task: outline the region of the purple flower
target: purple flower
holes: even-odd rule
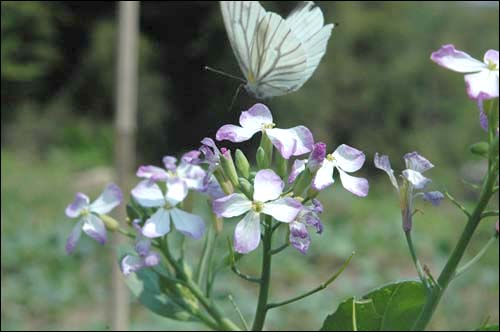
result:
[[[491,99],[499,96],[499,54],[497,50],[488,50],[485,54],[482,62],[473,58],[466,53],[455,49],[454,45],[449,44],[443,46],[438,50],[432,53],[431,60],[441,66],[456,72],[463,73],[469,73],[464,76],[468,95],[472,99],[476,99],[482,94],[484,99]]]
[[[289,239],[291,245],[303,254],[306,254],[309,248],[311,240],[307,226],[314,228],[317,234],[321,234],[323,231],[323,226],[318,215],[322,213],[322,205],[318,200],[314,199],[312,203],[304,206],[297,216],[295,220],[289,223],[290,234]]]
[[[163,159],[165,169],[159,167],[148,165],[150,166],[141,166],[137,171],[136,176],[143,178],[148,179],[154,182],[177,178],[185,182],[188,188],[199,191],[205,190],[203,181],[206,175],[206,173],[200,166],[196,165],[199,161],[200,152],[194,150],[184,154],[181,159],[179,166],[177,166],[177,159],[172,156],[165,156]]]
[[[101,244],[105,243],[107,238],[105,226],[99,215],[108,213],[114,208],[120,204],[122,200],[122,193],[119,187],[114,184],[109,184],[98,198],[94,202],[90,203],[89,197],[82,193],[77,193],[73,202],[65,210],[66,215],[70,218],[79,218],[78,222],[74,227],[67,240],[65,248],[69,255],[74,249],[80,238],[82,230],[89,236]]]
[[[288,180],[289,184],[295,181],[299,174],[305,170],[307,166],[312,173],[315,173],[321,166],[326,156],[326,144],[322,142],[319,142],[314,144],[311,152],[308,159],[296,159],[293,164]]]
[[[281,222],[289,223],[296,219],[297,216],[302,208],[302,204],[293,198],[289,197],[280,197],[284,188],[284,184],[278,175],[269,169],[257,171],[254,182],[254,189],[253,200],[249,200],[244,194],[236,193],[218,199],[213,201],[213,212],[219,216],[228,218],[239,216],[245,214],[242,220],[237,224],[234,235],[234,246],[236,251],[240,253],[247,253],[256,249],[260,242],[261,233],[260,230],[260,215],[263,214],[269,215]]]
[[[375,167],[384,171],[388,174],[392,184],[398,192],[400,197],[403,221],[403,227],[406,233],[410,231],[412,227],[413,205],[413,199],[421,195],[425,201],[432,202],[430,203],[437,207],[445,196],[440,191],[422,192],[414,193],[415,190],[422,190],[432,181],[421,174],[435,166],[431,162],[416,152],[408,153],[404,157],[406,168],[402,173],[403,182],[400,187],[397,181],[390,163],[388,156],[384,155],[375,154],[374,161]]]
[[[127,255],[123,257],[120,263],[121,270],[125,276],[128,276],[130,273],[135,272],[143,268],[155,266],[159,264],[160,260],[160,256],[156,253],[151,251],[151,239],[147,238],[142,234],[142,230],[136,219],[133,223],[133,227],[136,229],[137,233],[135,248],[135,250],[138,256],[134,255]]]
[[[279,151],[284,158],[288,159],[292,156],[298,156],[310,152],[314,143],[312,134],[305,126],[299,126],[287,129],[281,129],[275,128],[271,112],[265,105],[258,103],[253,106],[247,111],[243,111],[239,120],[241,126],[231,125],[230,124],[222,126],[216,133],[216,139],[220,141],[223,140],[228,140],[232,142],[240,142],[247,141],[258,132],[265,132],[273,144]]]
[[[205,225],[202,218],[198,216],[176,208],[177,204],[184,200],[188,193],[188,188],[185,182],[178,178],[175,178],[166,180],[167,186],[167,191],[165,195],[157,184],[148,180],[142,181],[133,189],[131,193],[134,199],[143,207],[153,207],[158,208],[156,211],[145,223],[142,230],[143,235],[150,238],[160,237],[166,234],[170,231],[170,222],[172,221],[177,230],[187,236],[197,239],[201,238],[205,229]]]

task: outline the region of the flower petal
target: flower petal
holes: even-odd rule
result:
[[[193,150],[186,152],[181,158],[181,159],[183,163],[192,164],[194,165],[199,164],[200,160],[199,159],[201,152],[197,150]]]
[[[477,73],[465,75],[464,80],[465,78],[467,93],[470,99],[476,99],[482,94],[484,99],[488,99],[497,98],[499,95],[499,76],[498,71],[483,70],[483,71]]]
[[[202,237],[204,233],[205,229],[205,225],[203,220],[200,216],[186,212],[179,209],[175,208],[170,211],[172,222],[173,220],[174,225],[178,231],[187,236],[189,236],[196,240]]]
[[[205,187],[204,180],[206,173],[204,169],[199,166],[183,163],[178,168],[177,173],[180,179],[184,181],[189,189],[197,190],[198,191],[202,191]]]
[[[394,172],[391,166],[389,158],[387,155],[379,155],[376,151],[374,159],[374,163],[375,167],[386,172],[389,177],[392,184],[396,189],[400,189],[399,188],[395,175],[394,177]]]
[[[80,216],[81,211],[89,205],[89,197],[84,194],[80,192],[76,193],[75,197],[72,203],[68,205],[65,211],[65,214],[70,218],[76,218]]]
[[[496,50],[491,49],[487,51],[484,56],[484,63],[488,65],[490,63],[492,63],[496,65],[496,69],[498,70],[499,64],[499,52]]]
[[[273,129],[266,129],[266,133],[272,143],[280,153],[285,159],[289,159],[295,152],[298,143],[297,141],[296,134],[288,129],[271,128]]]
[[[137,171],[136,175],[141,178],[150,179],[153,181],[165,181],[169,176],[167,172],[163,169],[159,167],[150,165],[146,166],[140,166]]]
[[[237,225],[235,229],[234,236],[234,248],[236,252],[240,253],[245,254],[254,250],[257,248],[260,242],[261,235],[260,228],[260,218],[259,214],[253,211],[249,211],[241,221]]]
[[[72,253],[78,242],[81,236],[83,221],[79,220],[73,228],[67,240],[65,247],[66,252],[68,255]]]
[[[484,111],[484,101],[485,97],[488,98],[482,93],[480,93],[480,94],[476,100],[478,108],[480,112],[479,120],[481,128],[485,131],[487,132],[488,131],[489,123],[488,117]]]
[[[322,164],[326,156],[326,144],[322,142],[318,142],[313,145],[313,148],[308,160],[308,166],[311,171],[312,172],[316,172]]]
[[[428,160],[416,152],[412,152],[404,155],[404,157],[405,163],[407,168],[414,171],[422,173],[434,167],[434,165]]]
[[[159,264],[161,259],[158,253],[154,252],[152,252],[147,255],[148,256],[143,257],[143,262],[146,267],[150,267],[155,266]]]
[[[83,222],[82,229],[86,234],[101,244],[105,244],[107,237],[105,226],[101,219],[96,216],[92,214],[90,214],[83,218]]]
[[[337,148],[333,154],[335,161],[336,165],[346,172],[354,172],[359,170],[363,165],[365,161],[365,154],[361,151],[349,146],[344,143]]]
[[[170,215],[169,211],[163,208],[160,208],[146,221],[142,229],[143,235],[149,238],[153,238],[160,237],[166,234],[170,231]]]
[[[431,182],[431,180],[425,177],[419,172],[411,169],[408,169],[403,171],[403,175],[405,179],[406,179],[417,189],[422,189],[426,186]]]
[[[292,155],[298,156],[312,151],[314,142],[313,135],[307,127],[303,126],[297,126],[292,128],[287,129],[292,135],[296,141],[296,145]]]
[[[310,236],[305,225],[299,222],[291,222],[290,225],[290,231],[289,240],[291,245],[303,254],[306,254],[309,248],[310,244]]]
[[[131,273],[136,272],[145,266],[142,258],[135,256],[131,255],[127,255],[122,258],[122,259],[120,263],[120,267],[122,272],[125,276],[129,276]]]
[[[212,206],[213,211],[217,216],[226,218],[238,216],[250,210],[252,206],[252,202],[243,194],[239,193],[234,193],[218,199],[213,201]]]
[[[305,224],[309,226],[314,227],[316,231],[316,233],[321,234],[323,231],[324,227],[320,219],[314,214],[310,213],[305,215]]]
[[[263,204],[262,213],[270,215],[277,220],[283,222],[290,222],[294,220],[302,209],[302,204],[294,198],[288,197],[283,198],[279,199]]]
[[[448,44],[449,45],[444,45],[438,50],[432,53],[431,60],[435,62],[439,65],[446,68],[457,72],[464,73],[476,72],[483,69],[487,66],[482,62],[473,58],[465,52],[461,51],[455,49],[454,45]]]
[[[273,123],[273,118],[271,113],[269,109],[265,104],[257,103],[251,107],[248,111],[243,111],[240,116],[239,120],[240,124],[243,128],[253,130],[256,132],[261,130],[264,125],[271,124]]]
[[[105,214],[111,211],[112,209],[121,204],[121,202],[123,199],[123,195],[121,189],[117,185],[113,184],[109,184],[105,189],[101,195],[90,205],[90,211],[100,214]]]
[[[281,179],[272,169],[268,169],[258,171],[255,177],[254,182],[254,196],[253,194],[254,201],[266,202],[278,198],[281,194],[284,187],[284,183]]]
[[[218,141],[227,140],[234,142],[241,142],[249,140],[252,136],[261,129],[251,129],[243,128],[239,126],[233,125],[228,124],[223,126],[218,130],[216,134],[216,138]]]
[[[368,181],[364,178],[356,177],[350,175],[346,173],[340,169],[338,169],[339,171],[341,181],[344,188],[349,191],[355,195],[360,197],[364,197],[368,195],[369,189],[369,185]]]
[[[148,180],[144,180],[139,183],[131,192],[132,197],[143,207],[156,207],[163,206],[166,201],[163,193],[158,185],[153,182]]]
[[[179,202],[183,201],[188,194],[188,188],[186,183],[182,180],[178,178],[173,179],[167,180],[167,192],[165,196],[166,200],[172,205],[174,206],[178,204]]]
[[[423,193],[423,198],[425,201],[429,201],[432,205],[437,206],[439,206],[441,202],[444,198],[444,196],[441,192],[437,191],[433,191],[431,192],[427,192]]]
[[[318,170],[315,176],[312,183],[312,187],[316,190],[320,191],[324,189],[330,185],[334,183],[333,174],[334,170],[334,166],[333,162],[330,161],[325,159],[322,165]]]
[[[303,159],[303,160],[296,159],[298,160],[295,160],[292,166],[288,180],[288,182],[289,184],[295,181],[298,175],[304,171],[307,163],[307,160]]]
[[[177,158],[176,158],[172,156],[164,156],[162,160],[164,165],[167,170],[171,171],[175,171],[177,166],[176,167],[177,162]]]

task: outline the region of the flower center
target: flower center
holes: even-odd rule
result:
[[[487,68],[492,71],[498,70],[497,64],[492,61],[493,60],[488,60]]]
[[[333,154],[328,154],[326,157],[326,159],[332,162],[336,159],[335,158],[334,159]]]
[[[91,213],[89,209],[87,208],[85,208],[81,210],[80,215],[81,217],[85,217],[89,215]]]
[[[166,211],[167,210],[173,208],[173,206],[169,203],[167,201],[163,207]]]
[[[252,204],[252,208],[255,212],[259,213],[262,212],[263,207],[263,203],[258,201],[254,201]]]
[[[271,129],[275,127],[277,125],[274,123],[263,123],[262,126],[262,130]]]

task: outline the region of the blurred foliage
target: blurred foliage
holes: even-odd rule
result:
[[[84,239],[75,256],[69,259],[62,254],[65,238],[73,225],[63,215],[63,210],[76,190],[97,194],[109,178],[105,170],[92,168],[112,163],[113,135],[112,124],[116,54],[115,3],[74,1],[62,2],[1,2],[1,46],[2,230],[2,329],[106,329],[109,262],[95,243]],[[478,58],[499,44],[498,5],[476,5],[469,2],[325,2],[319,2],[327,22],[337,22],[325,56],[312,78],[297,92],[267,101],[280,128],[305,124],[334,151],[334,145],[346,143],[366,151],[369,160],[376,150],[390,155],[395,169],[402,169],[402,153],[417,149],[437,166],[432,175],[438,189],[458,189],[458,197],[475,198],[475,193],[464,186],[458,178],[476,179],[482,167],[467,151],[469,145],[483,138],[475,104],[467,99],[462,75],[442,69],[429,60],[430,53],[448,42]],[[239,112],[255,102],[243,91],[231,111],[227,111],[238,83],[202,70],[206,64],[233,74],[241,75],[227,38],[216,1],[170,2],[141,2],[141,31],[139,53],[138,163],[159,162],[162,156],[194,148],[204,136],[213,136],[221,124],[237,122]],[[323,318],[347,297],[391,280],[415,276],[401,236],[397,203],[383,174],[383,183],[371,177],[371,193],[368,199],[356,200],[338,188],[323,194],[331,209],[325,216],[325,235],[315,238],[307,258],[291,251],[281,254],[274,268],[273,298],[282,299],[318,284],[355,248],[358,253],[347,274],[323,294],[270,313],[269,328],[283,328],[283,320],[293,329],[320,328]],[[448,294],[458,291],[466,303],[446,295],[433,324],[433,329],[459,329],[477,326],[489,315],[498,322],[498,304],[492,294],[498,294],[498,250],[483,259],[476,270],[456,281]],[[425,221],[416,224],[416,239],[424,262],[437,272],[458,236],[460,215],[449,203],[441,209],[426,208]],[[254,288],[228,274],[216,286],[225,296],[230,288],[248,318],[253,310]],[[133,313],[134,329],[187,328],[137,309]],[[486,222],[480,229],[469,253],[471,257],[490,235],[492,223]],[[285,14],[295,6],[295,2],[265,2],[265,8]],[[251,273],[259,272],[257,255],[248,255],[243,266]],[[220,297],[228,312],[232,312],[230,304]]]

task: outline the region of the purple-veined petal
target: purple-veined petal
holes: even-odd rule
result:
[[[413,170],[417,172],[422,173],[434,167],[434,165],[428,160],[416,152],[412,152],[404,155],[404,158],[407,169]]]
[[[208,147],[211,148],[214,154],[219,155],[220,153],[220,152],[215,143],[214,140],[208,137],[205,137],[201,142],[203,145]]]
[[[323,231],[323,224],[322,224],[320,219],[314,214],[310,213],[305,215],[305,224],[307,224],[307,225],[315,228],[316,232],[316,233],[321,234]]]
[[[399,188],[395,175],[394,177],[394,172],[391,166],[389,158],[387,155],[379,155],[376,151],[374,159],[374,163],[375,167],[386,172],[389,177],[392,184],[396,189],[400,189]]]
[[[165,196],[166,200],[173,206],[177,205],[179,202],[183,201],[188,194],[188,188],[186,182],[178,178],[176,178],[174,179],[167,180],[167,192]]]
[[[142,229],[143,235],[149,238],[153,238],[160,237],[166,234],[170,231],[170,211],[163,208],[159,208],[145,223]]]
[[[368,181],[364,178],[356,177],[350,175],[338,168],[342,185],[345,189],[357,196],[362,197],[367,196],[369,191],[369,185]]]
[[[317,199],[313,199],[312,202],[313,207],[312,210],[316,213],[320,214],[323,213],[323,206],[321,202]]]
[[[175,172],[177,167],[176,165],[177,163],[177,158],[176,158],[172,156],[164,156],[162,160],[164,165],[167,170]]]
[[[92,214],[88,214],[87,216],[83,217],[83,221],[82,230],[89,236],[101,244],[105,244],[107,237],[105,226],[101,219],[96,216]]]
[[[499,54],[498,50],[495,50],[491,49],[487,51],[484,56],[484,63],[487,65],[491,64],[489,63],[495,64],[496,68],[497,71],[499,67]]]
[[[488,99],[497,98],[499,95],[499,76],[498,71],[483,70],[477,73],[472,74],[468,74],[464,76],[468,96],[472,99],[477,99],[481,93],[484,99]]]
[[[446,68],[456,72],[465,73],[476,72],[480,71],[487,66],[482,62],[473,58],[465,52],[461,51],[455,49],[454,45],[448,44],[449,45],[444,45],[438,50],[432,53],[431,60],[435,62],[439,65]]]
[[[234,248],[236,252],[240,253],[245,254],[254,250],[257,248],[260,242],[261,233],[260,230],[260,218],[259,214],[253,211],[249,211],[244,217],[237,225],[235,229],[234,236]]]
[[[122,258],[122,259],[120,263],[120,267],[122,272],[125,276],[129,276],[131,273],[136,272],[145,266],[142,258],[140,257],[135,256],[131,255],[127,255]]]
[[[275,219],[282,222],[289,222],[294,221],[302,208],[302,204],[294,198],[289,197],[285,197],[270,202],[264,203],[262,209],[262,213],[270,215]]]
[[[308,166],[311,171],[312,172],[316,172],[322,164],[326,156],[326,144],[322,142],[318,142],[313,145],[313,148],[309,157],[308,162]]]
[[[149,179],[153,181],[165,181],[169,176],[167,172],[163,169],[159,167],[150,165],[146,166],[140,166],[137,171],[136,174],[138,177],[143,178]]]
[[[403,175],[405,179],[406,179],[417,189],[422,189],[428,185],[431,181],[431,180],[423,176],[420,172],[411,169],[407,169],[403,171]]]
[[[437,191],[433,191],[431,192],[427,192],[423,193],[423,198],[425,201],[429,201],[432,205],[437,206],[439,206],[441,202],[444,198],[444,196],[441,192]]]
[[[271,113],[267,106],[261,103],[257,103],[251,107],[248,111],[243,111],[240,116],[239,121],[241,126],[246,129],[254,130],[254,132],[260,131],[264,125],[273,124],[273,118]]]
[[[309,248],[310,244],[310,236],[307,230],[305,225],[299,222],[291,222],[289,228],[290,226],[290,231],[289,240],[291,245],[303,254],[306,254]]]
[[[291,128],[287,129],[292,135],[296,141],[295,149],[292,155],[297,156],[307,153],[311,152],[313,148],[314,141],[313,136],[309,129],[304,126],[298,126]]]
[[[84,220],[79,220],[73,228],[67,240],[65,247],[66,252],[68,255],[72,253],[78,242],[81,236],[83,221]]]
[[[316,174],[313,179],[312,186],[314,189],[320,191],[324,189],[330,185],[334,183],[333,175],[334,169],[334,163],[329,160],[325,159],[322,165],[318,170]]]
[[[183,163],[178,168],[177,173],[179,178],[185,182],[188,188],[194,190],[201,191],[205,188],[204,179],[206,177],[206,173],[204,169],[199,166]]]
[[[254,196],[253,194],[254,201],[265,202],[276,199],[280,196],[282,192],[284,187],[284,183],[281,179],[275,172],[270,169],[266,169],[258,171],[255,177],[254,182]]]
[[[333,156],[335,160],[335,164],[340,168],[346,172],[354,172],[359,170],[363,165],[365,161],[365,154],[361,151],[349,146],[345,144],[342,144],[334,151]]]
[[[89,205],[89,198],[85,194],[78,192],[75,196],[73,202],[68,205],[65,211],[66,216],[70,218],[75,218],[79,217],[82,210],[88,207]]]
[[[194,165],[199,164],[200,160],[200,156],[201,152],[197,150],[193,150],[186,152],[181,158],[182,162],[185,163]]]
[[[273,129],[266,129],[266,133],[272,143],[284,158],[287,159],[294,155],[296,148],[298,143],[294,132],[287,129],[271,128]]]
[[[175,208],[170,211],[171,218],[174,225],[178,231],[187,236],[189,236],[196,240],[201,238],[203,236],[205,229],[205,225],[203,220],[200,216],[186,212],[179,209]]]
[[[90,211],[100,214],[105,214],[109,212],[114,208],[119,205],[120,205],[123,198],[123,195],[121,190],[117,185],[113,184],[109,184],[105,189],[101,195],[90,205]]]
[[[303,159],[303,160],[298,159],[296,160],[295,160],[292,166],[288,180],[288,182],[289,184],[295,181],[298,175],[304,171],[307,163],[307,160]]]
[[[241,142],[249,140],[256,133],[260,131],[260,129],[255,129],[244,128],[239,126],[233,125],[228,124],[223,126],[218,130],[216,134],[216,138],[218,141],[227,140],[237,143],[237,142]]]
[[[144,263],[144,266],[149,267],[155,266],[159,264],[160,262],[160,257],[158,253],[154,252],[150,252],[149,254],[142,258]]]
[[[145,256],[150,252],[151,244],[151,239],[147,237],[145,237],[142,233],[142,229],[139,228],[140,232],[136,237],[135,249],[137,253],[141,256]]]
[[[218,199],[213,201],[212,206],[213,211],[217,216],[226,218],[238,216],[243,214],[250,210],[252,206],[252,202],[243,194],[238,193],[234,193]]]
[[[164,195],[160,188],[157,184],[153,182],[148,180],[144,180],[139,183],[136,187],[132,189],[131,194],[134,199],[143,207],[157,207],[162,206],[166,203]]]

